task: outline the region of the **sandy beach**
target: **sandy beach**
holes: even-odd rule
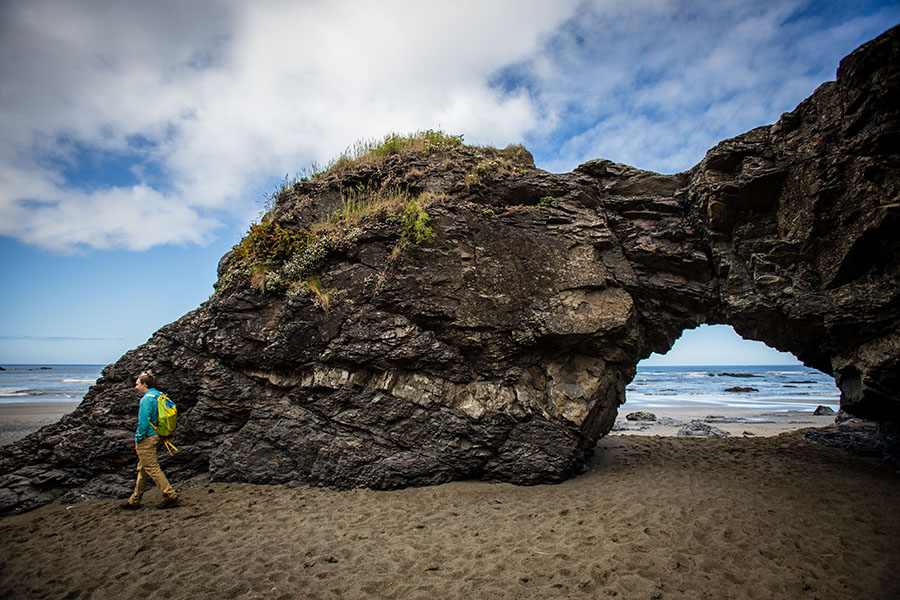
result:
[[[657,421],[630,421],[625,417],[632,412],[625,405],[620,409],[615,428],[609,435],[676,436],[683,427],[697,419],[733,436],[771,436],[811,427],[828,427],[834,423],[835,415],[813,415],[814,406],[807,411],[749,412],[735,407],[692,407],[670,408],[651,412],[657,417]]]
[[[25,514],[0,519],[0,598],[132,598],[147,595],[164,598],[688,598],[895,598],[900,594],[900,514],[896,509],[900,480],[897,470],[877,459],[862,458],[806,441],[799,430],[776,435],[782,423],[725,423],[742,431],[728,438],[665,438],[650,431],[618,432],[601,440],[583,475],[561,484],[529,487],[468,481],[389,492],[211,483],[203,477],[175,482],[184,504],[166,512],[152,508],[160,494],[152,487],[141,511],[120,511],[115,500],[95,500],[72,505],[55,503]]]
[[[46,425],[54,423],[63,416],[73,411],[79,405],[80,401],[72,402],[26,402],[0,403],[0,446],[11,443]]]

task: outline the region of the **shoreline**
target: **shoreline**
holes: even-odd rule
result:
[[[795,410],[760,412],[733,407],[703,407],[691,406],[653,410],[641,409],[656,416],[657,421],[627,421],[626,415],[638,411],[624,410],[622,406],[613,429],[607,436],[622,436],[626,435],[676,437],[680,429],[693,421],[700,421],[736,437],[749,436],[767,437],[779,435],[802,429],[827,427],[835,424],[835,415],[814,415],[815,405],[807,411],[799,411]]]
[[[694,420],[700,420],[738,437],[746,435],[766,437],[806,428],[821,428],[834,424],[834,415],[814,415],[812,404],[809,411],[787,411],[761,412],[728,406],[704,407],[687,404],[683,407],[669,407],[657,409],[639,409],[631,410],[625,405],[621,406],[613,430],[606,436],[622,436],[627,435],[668,437],[677,435],[680,428]],[[42,427],[54,423],[77,408],[81,401],[29,402],[0,402],[0,446],[15,442]],[[628,421],[624,416],[638,410],[650,411],[657,417],[657,421]]]

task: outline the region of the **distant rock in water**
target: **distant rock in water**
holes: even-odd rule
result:
[[[757,392],[758,390],[757,388],[749,387],[735,386],[733,387],[725,388],[724,391],[729,392],[736,393]]]
[[[723,373],[715,374],[720,377],[748,378],[760,377],[762,376],[757,374],[741,373],[732,373],[727,372]]]
[[[744,338],[763,341],[836,378],[844,412],[888,423],[900,422],[900,266],[897,145],[900,138],[900,35],[895,28],[843,59],[836,76],[775,124],[720,142],[692,170],[672,175],[655,174],[598,158],[562,175],[536,169],[528,151],[518,145],[502,150],[464,145],[460,138],[433,132],[387,140],[370,151],[342,158],[323,174],[284,186],[269,211],[219,263],[216,292],[210,299],[107,367],[74,413],[5,449],[0,457],[0,512],[24,511],[60,497],[126,496],[133,483],[135,460],[130,441],[136,425],[135,375],[150,367],[179,407],[179,426],[173,441],[182,451],[161,460],[172,482],[205,472],[214,480],[388,489],[468,478],[529,484],[561,481],[578,473],[599,438],[611,430],[640,359],[668,351],[683,331],[703,323],[728,323]]]

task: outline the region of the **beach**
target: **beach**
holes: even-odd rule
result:
[[[0,446],[14,442],[46,425],[54,423],[63,416],[73,411],[79,405],[80,401],[70,402],[10,402],[0,403]]]
[[[757,433],[720,438],[688,438],[620,431],[601,439],[583,475],[557,485],[522,486],[468,481],[391,492],[213,483],[202,477],[174,482],[183,505],[163,512],[154,508],[160,492],[151,487],[140,511],[121,511],[113,498],[67,505],[56,502],[28,513],[0,519],[0,598],[131,598],[149,594],[161,598],[686,598],[891,598],[900,595],[900,514],[896,509],[900,480],[897,470],[878,459],[860,457],[804,440],[802,429],[778,434],[779,423],[737,426]],[[665,415],[689,421],[693,414]]]

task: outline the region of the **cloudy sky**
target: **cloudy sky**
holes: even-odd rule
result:
[[[210,296],[218,258],[237,242],[283,177],[327,162],[356,141],[432,128],[463,135],[469,144],[526,144],[541,168],[562,173],[589,159],[601,157],[669,174],[690,168],[718,141],[775,121],[835,74],[839,59],[900,21],[898,1],[588,0],[319,1],[165,0],[154,1],[2,0],[0,7],[0,301],[0,363],[109,363]],[[749,360],[735,345],[734,363]],[[716,340],[718,356],[731,341]]]

